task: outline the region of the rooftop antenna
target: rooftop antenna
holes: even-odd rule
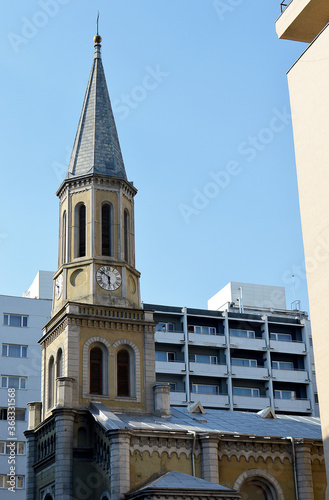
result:
[[[294,274],[292,274],[293,287],[294,293],[294,302],[296,302],[296,298],[295,287],[295,283]]]

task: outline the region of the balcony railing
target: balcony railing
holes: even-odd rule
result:
[[[281,2],[280,6],[281,8],[281,13],[286,9],[293,0],[284,0],[282,1]]]

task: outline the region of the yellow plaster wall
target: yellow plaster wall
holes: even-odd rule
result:
[[[169,455],[165,451],[159,456],[158,452],[153,452],[150,457],[148,450],[141,453],[136,450],[130,458],[130,485],[132,489],[140,486],[149,480],[153,475],[156,476],[172,470],[191,475],[192,473],[191,455],[188,456],[184,453],[179,454],[179,457],[175,452]],[[197,477],[201,477],[201,467],[200,456],[195,459],[195,472]]]
[[[250,469],[262,469],[273,475],[279,482],[283,491],[285,499],[295,499],[294,485],[293,468],[288,459],[284,459],[283,464],[278,458],[273,461],[268,457],[265,462],[261,457],[256,462],[251,456],[248,462],[243,456],[238,462],[237,457],[232,457],[230,461],[225,455],[219,462],[219,483],[224,486],[231,488],[233,488],[234,483],[240,474]]]
[[[67,286],[67,300],[74,300],[80,297],[85,297],[90,294],[90,274],[92,271],[91,265],[84,265],[81,262],[82,266],[77,264],[73,267],[67,269],[67,278],[66,282]]]
[[[319,460],[315,460],[312,464],[312,475],[314,495],[314,500],[322,500],[325,498],[326,482],[326,476],[325,467],[324,463],[320,464]]]
[[[108,382],[109,392],[108,399],[103,396],[99,398],[105,406],[110,405],[112,410],[119,409],[127,409],[134,408],[140,410],[144,410],[144,401],[145,397],[144,390],[144,370],[143,347],[143,332],[117,330],[119,331],[102,329],[92,330],[89,328],[80,327],[80,359],[83,360],[83,348],[85,343],[92,335],[106,339],[110,344],[108,361],[109,367],[109,377]],[[127,339],[134,343],[138,348],[140,356],[140,386],[141,400],[138,404],[134,398],[125,399],[123,398],[115,399],[116,389],[116,352],[125,346],[121,344],[117,349],[112,347],[115,342],[122,339]],[[82,380],[86,375],[83,371],[83,366],[81,362],[79,368],[80,388],[79,397],[81,406],[86,406],[91,398],[83,398],[83,393]]]

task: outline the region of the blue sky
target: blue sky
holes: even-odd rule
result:
[[[82,0],[28,1],[2,4],[0,53],[2,70],[1,87],[1,145],[0,294],[21,295],[29,286],[38,270],[55,270],[57,266],[58,240],[58,202],[55,193],[64,177],[78,122],[92,61],[97,8],[100,12],[103,61],[128,177],[139,190],[135,200],[137,267],[140,271],[143,302],[206,308],[208,299],[230,281],[286,286],[288,307],[294,298],[291,275],[295,274],[296,298],[301,299],[303,310],[308,309],[307,290],[286,72],[307,46],[302,43],[278,40],[274,22],[280,14],[280,0],[180,0],[176,2],[165,0],[101,0],[93,2]]]

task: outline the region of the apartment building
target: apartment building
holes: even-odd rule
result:
[[[14,490],[16,499],[26,499],[26,440],[24,434],[28,424],[28,416],[27,403],[31,401],[39,401],[41,396],[41,352],[38,341],[42,335],[42,328],[49,319],[51,310],[51,281],[49,277],[52,273],[40,271],[25,296],[33,295],[33,298],[0,295],[0,338],[1,342],[0,373],[0,499],[5,500],[11,498]],[[8,477],[13,472],[13,478]]]
[[[160,383],[168,382],[171,386],[170,401],[173,406],[184,406],[200,401],[204,407],[247,411],[258,411],[270,406],[278,413],[319,416],[310,323],[306,312],[300,311],[297,303],[294,310],[286,309],[285,288],[233,282],[229,284],[208,301],[208,309],[198,309],[150,304],[143,304],[144,309],[154,311],[154,318],[157,323],[155,337],[156,380]]]

